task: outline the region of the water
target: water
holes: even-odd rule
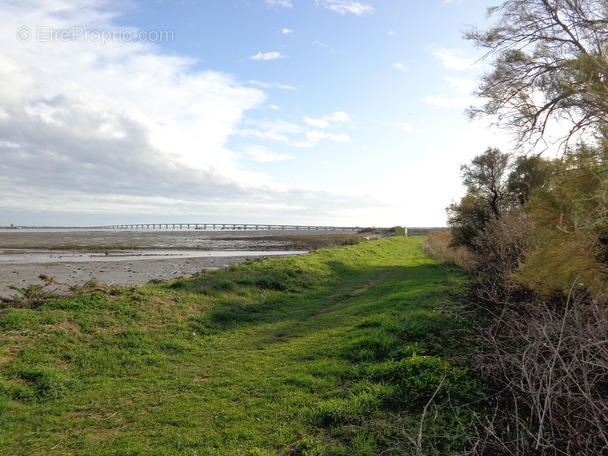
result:
[[[31,285],[49,286],[41,281],[41,275],[52,277],[65,289],[71,286],[81,285],[93,279],[102,284],[111,284],[123,286],[143,284],[153,280],[167,280],[198,273],[202,271],[227,267],[249,258],[278,255],[294,255],[306,253],[307,247],[299,241],[313,233],[260,231],[217,232],[198,230],[115,230],[45,230],[13,229],[0,231],[0,296],[10,296],[14,294],[13,285],[22,288]]]
[[[295,255],[307,253],[306,251],[262,251],[240,250],[179,250],[155,249],[150,251],[132,250],[124,250],[101,253],[96,253],[77,251],[68,251],[62,252],[54,251],[14,249],[10,250],[0,251],[0,264],[38,264],[84,262],[134,261],[141,260],[168,259],[191,258],[252,256]]]

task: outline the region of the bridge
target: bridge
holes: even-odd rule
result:
[[[261,224],[251,224],[211,223],[162,223],[144,224],[140,223],[138,224],[123,224],[102,226],[90,227],[90,229],[123,230],[166,229],[179,230],[177,229],[214,230],[272,230],[283,231],[287,230],[294,231],[359,231],[360,227],[352,227],[293,225]]]

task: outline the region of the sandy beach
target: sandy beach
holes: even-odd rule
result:
[[[165,280],[192,275],[206,270],[223,268],[250,258],[280,254],[296,254],[307,250],[306,243],[318,242],[329,234],[314,232],[274,232],[264,231],[230,232],[182,230],[170,231],[143,230],[139,231],[55,231],[8,230],[0,232],[0,297],[9,297],[19,293],[9,286],[22,288],[32,285],[40,285],[50,291],[66,291],[71,286],[82,285],[93,279],[102,284],[113,284],[123,286],[146,283],[152,280]],[[45,276],[53,280],[42,280],[40,276]],[[338,232],[330,236],[340,236]]]

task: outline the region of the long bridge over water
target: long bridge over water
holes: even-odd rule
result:
[[[318,226],[312,225],[289,225],[267,224],[246,224],[242,223],[238,224],[228,223],[159,223],[145,224],[140,223],[138,224],[123,224],[102,226],[90,227],[92,229],[123,230],[163,229],[171,229],[175,230],[179,229],[214,230],[272,230],[282,231],[286,230],[311,231],[360,231],[359,227]]]
[[[19,230],[194,230],[241,230],[260,231],[264,230],[285,231],[309,231],[360,232],[367,231],[381,233],[389,231],[391,229],[378,227],[370,228],[335,226],[309,225],[292,225],[270,224],[255,223],[251,224],[245,223],[138,223],[134,224],[118,224],[99,226],[19,226],[15,225],[0,227],[0,230],[8,230],[12,229]],[[405,227],[406,231],[413,235],[426,235],[431,232],[449,230],[445,227]]]

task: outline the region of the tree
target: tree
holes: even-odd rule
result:
[[[563,160],[563,171],[556,173],[550,178],[547,186],[534,192],[529,202],[527,210],[533,223],[532,237],[535,247],[528,260],[521,268],[520,279],[529,285],[544,292],[554,292],[559,291],[568,294],[573,283],[597,295],[607,292],[605,284],[608,277],[608,149],[600,147],[594,148],[580,144],[577,148],[567,150]]]
[[[543,159],[542,157],[536,155],[534,156],[521,156],[516,158],[513,166],[508,178],[508,190],[518,201],[520,205],[524,205],[529,199],[534,188],[541,187],[548,179],[551,175],[557,171],[559,161]]]
[[[448,224],[450,225],[453,238],[453,244],[456,246],[461,246],[473,247],[473,241],[479,232],[483,230],[490,220],[492,220],[492,214],[487,201],[477,195],[469,193],[463,197],[459,203],[453,203],[447,208],[448,216]]]
[[[577,132],[590,130],[602,138],[607,137],[608,113],[608,61],[605,53],[608,46],[608,0],[507,0],[500,6],[488,9],[488,17],[497,17],[496,23],[484,32],[474,28],[465,34],[465,38],[472,40],[476,45],[487,50],[486,58],[493,57],[492,70],[483,76],[477,90],[477,95],[487,100],[482,107],[469,109],[470,117],[492,116],[498,125],[512,129],[521,143],[530,139],[534,144],[543,138],[550,121],[567,121],[570,128],[564,139],[569,140]]]
[[[488,148],[484,153],[475,157],[470,164],[461,166],[461,173],[467,192],[458,204],[454,203],[448,207],[448,223],[452,228],[455,244],[473,247],[472,241],[476,234],[482,230],[491,219],[500,217],[502,213],[510,207],[513,201],[508,191],[507,175],[509,164],[509,156],[494,148]]]
[[[461,166],[461,175],[467,190],[466,194],[459,203],[453,203],[447,208],[448,214],[448,222],[451,227],[456,245],[464,245],[476,251],[479,244],[473,241],[488,225],[491,221],[499,219],[514,209],[525,205],[535,188],[541,187],[559,168],[559,161],[545,159],[538,156],[520,156],[512,160],[509,155],[495,148],[488,148],[484,153],[475,157],[470,164]]]
[[[521,157],[514,160],[507,179],[506,202],[516,199],[522,210],[503,210],[499,218],[491,218],[470,242],[478,260],[472,275],[473,307],[481,304],[496,317],[484,333],[488,351],[481,372],[493,372],[490,381],[508,395],[507,400],[520,414],[512,420],[523,425],[531,439],[527,442],[509,436],[501,441],[506,453],[547,455],[564,454],[591,455],[608,454],[608,398],[608,350],[605,343],[608,333],[608,60],[608,0],[501,0],[503,5],[489,9],[489,15],[497,20],[486,31],[472,30],[465,35],[487,51],[486,58],[492,58],[492,69],[482,77],[476,94],[484,98],[483,106],[469,109],[470,116],[489,116],[501,127],[513,130],[520,144],[549,140],[548,127],[568,125],[564,157],[553,162],[532,157]],[[571,147],[578,134],[591,133],[594,140]]]
[[[477,194],[486,201],[494,217],[499,218],[505,207],[506,202],[508,207],[509,194],[507,188],[506,178],[509,165],[509,155],[501,152],[495,148],[489,148],[482,154],[477,156],[472,160],[471,165],[465,165],[461,166],[461,174],[463,178],[463,183],[467,188],[470,193]]]

